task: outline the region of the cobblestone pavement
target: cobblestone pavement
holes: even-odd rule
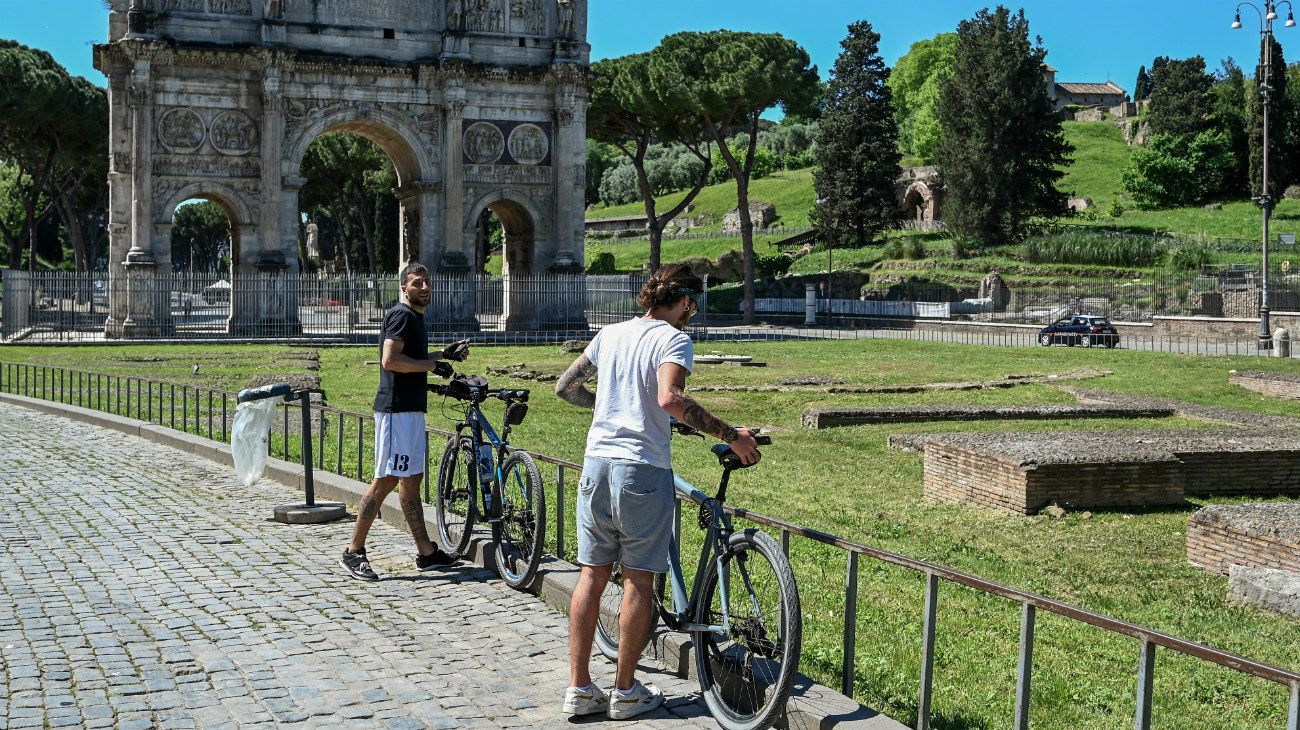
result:
[[[567,679],[567,620],[530,595],[513,591],[477,567],[418,574],[410,537],[378,522],[367,546],[384,582],[363,584],[344,575],[336,560],[351,531],[351,522],[320,526],[287,526],[269,521],[273,506],[300,496],[267,481],[242,489],[229,469],[135,437],[7,406],[0,415],[0,604],[0,727],[237,728],[249,727],[448,728],[568,727],[558,708]],[[664,708],[628,724],[597,719],[584,725],[660,728],[717,727],[691,692],[699,686],[658,672],[650,676],[670,697]],[[601,686],[612,684],[612,666],[598,657],[592,665]]]

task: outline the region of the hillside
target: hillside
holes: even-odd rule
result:
[[[1224,201],[1218,211],[1201,206],[1150,211],[1138,210],[1122,189],[1121,174],[1131,155],[1131,148],[1124,144],[1120,129],[1110,122],[1069,122],[1063,124],[1066,138],[1075,148],[1072,162],[1066,168],[1060,189],[1074,196],[1092,198],[1094,210],[1067,222],[1090,226],[1125,229],[1137,233],[1176,233],[1191,237],[1224,238],[1252,241],[1261,237],[1260,209],[1250,200]],[[806,226],[813,203],[812,169],[779,172],[751,184],[751,199],[771,202],[778,207],[778,226]],[[601,251],[614,252],[619,270],[638,271],[648,258],[648,244],[645,240],[591,239],[587,246],[588,260]],[[1016,250],[1002,247],[998,256],[951,266],[951,242],[944,235],[926,234],[927,255],[939,271],[971,270],[970,264],[1015,264]],[[698,255],[714,258],[727,251],[740,249],[739,237],[665,241],[663,260],[671,261]],[[720,230],[721,217],[735,206],[735,187],[733,181],[706,187],[696,199],[693,215],[712,213],[714,222],[698,231]],[[835,268],[891,267],[882,246],[855,251],[849,250],[835,254]],[[1278,232],[1300,231],[1300,200],[1282,200],[1275,211],[1273,225]],[[641,203],[589,210],[588,219],[644,214]],[[797,261],[791,271],[809,273],[825,270],[825,257],[814,257]],[[1216,254],[1215,262],[1230,263],[1257,261],[1258,254]],[[759,255],[776,253],[770,245],[777,237],[758,237],[756,248]],[[681,200],[683,192],[658,198],[660,211]],[[1112,216],[1114,202],[1119,204],[1119,216]],[[897,231],[892,237],[915,235]]]
[[[778,216],[776,226],[807,226],[814,199],[811,168],[792,171],[777,171],[767,177],[752,181],[749,192],[751,201],[763,201],[775,204]],[[694,208],[688,216],[697,216],[704,213],[712,214],[714,223],[699,230],[720,230],[723,216],[736,207],[736,189],[734,181],[728,181],[704,188],[693,202]],[[644,215],[644,205],[640,202],[590,210],[585,214],[588,219],[638,215]],[[679,192],[656,198],[657,211],[666,211],[682,200],[686,192]]]

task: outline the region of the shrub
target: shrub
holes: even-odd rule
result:
[[[613,252],[603,252],[598,254],[588,262],[586,273],[594,275],[605,275],[617,273],[616,260]]]
[[[608,168],[602,178],[599,188],[600,199],[607,206],[614,206],[638,201],[641,197],[635,169],[630,163],[626,162]]]
[[[1119,218],[1123,216],[1125,209],[1123,205],[1119,201],[1117,197],[1111,204],[1108,210],[1108,215],[1112,218]]]
[[[908,237],[904,238],[893,238],[885,245],[884,254],[887,259],[923,260],[926,256],[927,252],[923,241],[917,237]]]
[[[1171,251],[1169,259],[1169,268],[1178,271],[1198,271],[1212,262],[1213,256],[1209,249],[1199,244],[1193,244],[1180,247]]]
[[[755,261],[755,268],[759,277],[772,277],[784,275],[788,272],[793,263],[793,259],[783,254],[777,254],[757,257]]]
[[[1135,150],[1128,166],[1122,171],[1123,186],[1143,208],[1173,207],[1200,203],[1231,188],[1230,182],[1237,165],[1230,140],[1223,130],[1211,130],[1200,133],[1189,141],[1169,134],[1154,134],[1147,147]]]
[[[1023,249],[1025,258],[1032,263],[1050,263],[1138,267],[1155,265],[1163,258],[1164,250],[1160,243],[1153,239],[1132,237],[1113,237],[1091,232],[1074,232],[1057,235],[1032,237],[1026,240]]]

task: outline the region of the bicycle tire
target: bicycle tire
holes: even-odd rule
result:
[[[793,571],[777,543],[765,533],[752,529],[732,534],[721,562],[729,576],[732,634],[726,638],[709,632],[692,635],[696,668],[705,702],[717,722],[727,730],[762,730],[769,727],[783,714],[798,667],[801,649],[802,623],[800,603]],[[710,562],[701,585],[701,596],[696,608],[696,623],[717,625],[722,619],[721,607],[713,604],[719,599],[717,562]],[[753,615],[753,604],[776,598],[775,616],[768,616],[767,606],[761,604],[759,615]],[[754,559],[760,557],[767,567],[760,571]]]
[[[602,609],[598,617],[595,636],[595,643],[601,654],[611,661],[617,661],[620,641],[619,617],[624,593],[622,581],[622,565],[616,564],[611,574],[610,581],[602,595]],[[647,647],[658,625],[666,583],[666,575],[661,573],[655,576],[652,590],[654,595],[660,598],[646,637]]]
[[[546,521],[545,491],[537,464],[529,452],[517,451],[508,456],[502,468],[502,480],[495,485],[494,501],[500,513],[500,519],[492,524],[497,572],[510,587],[518,588],[529,583],[536,574],[544,550]]]
[[[452,436],[448,440],[438,466],[438,481],[435,496],[435,512],[438,541],[442,550],[455,558],[461,557],[468,548],[476,520],[476,502],[478,495],[478,469],[472,444],[470,438]]]

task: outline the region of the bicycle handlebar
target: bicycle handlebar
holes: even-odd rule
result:
[[[704,439],[709,438],[706,434],[674,418],[670,422],[671,429],[680,435],[689,436],[695,436]],[[762,433],[761,429],[753,428],[748,429],[758,445],[772,445],[772,440],[769,434]]]

